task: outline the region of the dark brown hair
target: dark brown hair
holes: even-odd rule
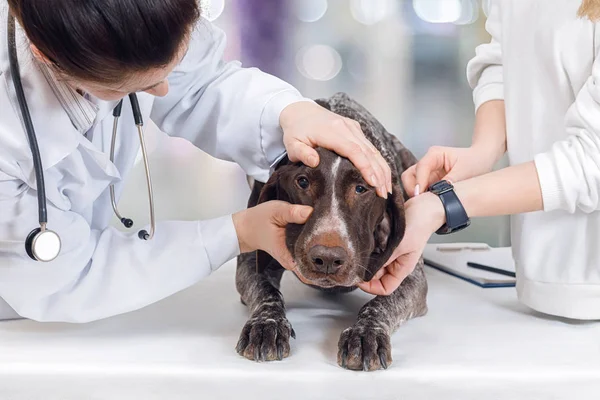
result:
[[[29,39],[60,73],[76,79],[104,84],[109,83],[119,83],[134,73],[167,66],[175,57],[200,16],[200,11],[197,0],[8,0],[10,10],[20,23]]]

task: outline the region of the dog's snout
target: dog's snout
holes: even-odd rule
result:
[[[346,261],[348,256],[346,250],[341,247],[330,247],[319,245],[315,245],[309,251],[308,256],[315,270],[322,273],[329,274],[335,274],[343,266]]]

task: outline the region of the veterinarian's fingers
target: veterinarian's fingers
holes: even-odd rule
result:
[[[363,147],[363,149],[369,158],[376,172],[376,176],[380,185],[377,189],[378,194],[382,197],[387,198],[386,192],[392,194],[391,175],[391,170],[389,166],[375,146],[367,139],[363,132],[359,123],[354,120],[346,118],[345,120],[347,125],[353,134],[355,138]]]
[[[386,296],[392,294],[400,285],[407,276],[411,273],[413,269],[409,264],[402,263],[395,261],[386,268],[386,273],[379,279],[359,284],[360,289],[372,294]]]
[[[346,123],[356,138],[361,140],[372,153],[377,153],[378,151],[377,149],[366,137],[359,122],[349,118],[345,118]]]
[[[334,151],[341,156],[348,158],[361,173],[368,184],[376,188],[380,186],[374,168],[368,155],[369,151],[364,151],[362,146],[358,142],[353,135],[343,138],[338,135],[322,135],[317,138],[315,145]],[[341,119],[341,124],[345,124]]]
[[[299,161],[308,166],[314,168],[318,166],[319,162],[319,156],[316,150],[310,146],[300,141],[295,141],[288,150],[288,157],[290,161],[295,162]]]
[[[286,270],[295,271],[296,264],[291,254],[287,248],[284,241],[281,241],[278,246],[276,250],[274,250],[272,255]]]
[[[374,275],[373,279],[376,280],[380,279],[381,277],[387,273],[387,271],[385,267],[383,267]]]
[[[413,270],[414,266],[411,267],[409,264],[402,264],[397,261],[387,267],[388,274],[384,275],[380,280],[385,291],[386,295],[393,293],[400,285],[404,280]]]
[[[380,153],[378,151],[377,156],[378,160],[380,164],[381,165],[385,175],[386,187],[388,194],[392,194],[393,190],[392,185],[392,174],[390,166]]]
[[[389,190],[388,189],[387,179],[385,171],[383,166],[379,163],[377,159],[373,153],[371,157],[373,168],[375,169],[378,181],[381,185],[375,189],[379,196],[387,199]]]
[[[408,168],[401,176],[401,178],[404,188],[409,196],[412,197],[416,195],[415,190],[417,184],[416,179],[416,164]]]
[[[304,224],[313,212],[313,208],[309,206],[297,205],[293,205],[286,203],[281,203],[280,209],[275,210],[275,214],[273,216],[274,220],[278,226],[283,227],[290,223],[299,224]]]

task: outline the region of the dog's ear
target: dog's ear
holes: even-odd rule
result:
[[[280,168],[290,163],[289,159],[286,156],[277,166],[268,181],[261,188],[256,205],[273,200],[279,200],[289,202],[290,200],[288,195],[283,188],[280,181],[281,172]],[[260,250],[256,250],[256,271],[259,273],[263,272],[274,259],[267,252]]]
[[[399,182],[399,177],[396,177],[393,186],[393,192],[386,201],[385,210],[381,219],[376,226],[374,233],[374,248],[364,279],[366,281],[370,281],[389,259],[403,238],[405,231],[404,198],[404,192]]]

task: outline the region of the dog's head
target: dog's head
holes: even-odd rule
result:
[[[294,204],[310,205],[314,210],[305,225],[289,224],[286,229],[286,244],[297,264],[297,273],[311,284],[319,287],[354,286],[360,282],[370,280],[391,256],[403,237],[405,228],[404,215],[404,192],[400,183],[401,166],[391,164],[393,192],[386,200],[377,195],[374,188],[367,184],[358,170],[350,161],[328,150],[317,148],[321,163],[315,168],[310,168],[301,163],[292,163],[286,159],[281,162],[262,189],[258,201],[281,200]],[[372,126],[364,125],[359,118],[354,118],[363,124],[363,130],[379,150],[384,153],[385,142],[389,145],[385,154],[397,153],[398,148],[394,148],[392,139],[373,140]],[[272,259],[265,252],[258,252],[257,269],[265,267]],[[399,156],[386,157],[392,164]],[[390,135],[384,129],[380,135]]]

